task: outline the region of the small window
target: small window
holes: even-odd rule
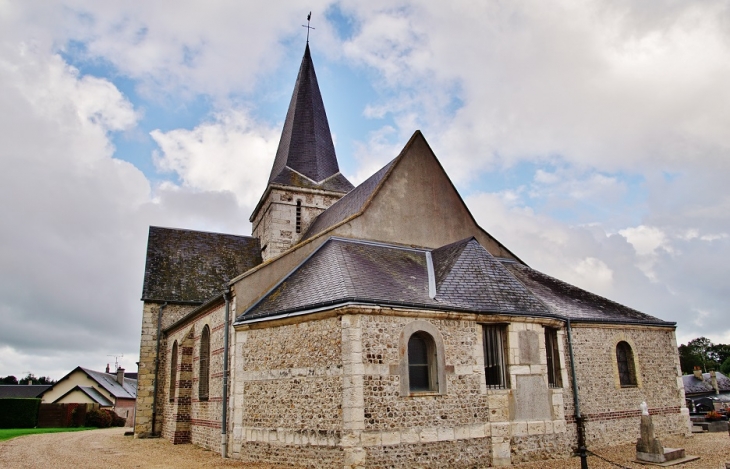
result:
[[[436,348],[432,337],[425,332],[419,331],[411,336],[408,342],[408,367],[410,392],[430,392],[438,390],[437,374],[435,369],[436,359]]]
[[[199,364],[199,400],[207,400],[209,395],[209,373],[210,351],[210,328],[206,325],[203,330],[201,337]]]
[[[507,376],[505,359],[506,353],[506,325],[483,325],[483,332],[485,374],[487,387],[491,389],[504,389],[509,387]]]
[[[616,347],[616,354],[619,377],[621,387],[633,387],[637,385],[634,357],[631,347],[626,341],[620,341]]]
[[[297,200],[296,209],[296,233],[301,233],[302,205],[301,200]]]
[[[176,388],[177,374],[178,347],[178,346],[177,341],[173,342],[170,364],[170,372],[169,395],[169,399],[171,402],[174,401]]]
[[[562,387],[562,380],[558,347],[558,340],[557,329],[546,327],[545,330],[545,342],[547,361],[548,381],[549,387],[558,388]]]

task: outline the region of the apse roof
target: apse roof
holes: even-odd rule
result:
[[[350,302],[356,302],[400,306],[511,314],[548,315],[548,309],[529,294],[525,287],[513,278],[509,272],[472,238],[463,241],[458,248],[457,261],[450,266],[433,299],[429,294],[429,271],[427,256],[432,251],[387,244],[331,237],[312,255],[237,319],[239,321],[268,317]],[[434,259],[434,270],[440,270],[442,259],[436,249]]]
[[[505,267],[555,314],[576,321],[614,322],[665,325],[673,325],[674,323],[667,322],[641,312],[552,277],[519,263],[508,261],[503,261]]]

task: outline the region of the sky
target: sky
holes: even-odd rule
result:
[[[78,365],[102,371],[108,362],[136,371],[142,310],[141,293],[149,225],[250,235],[248,217],[265,188],[306,41],[306,16],[312,11],[310,46],[342,172],[356,185],[396,156],[415,131],[421,130],[480,225],[533,268],[676,324],[679,344],[703,335],[718,343],[729,343],[730,209],[730,0],[707,0],[506,2],[373,0],[367,2],[318,0],[277,2],[215,1],[0,0],[0,376],[33,374],[59,379]]]

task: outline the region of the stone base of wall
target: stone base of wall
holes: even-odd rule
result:
[[[366,454],[364,466],[370,468],[407,468],[411,467],[434,468],[458,468],[491,467],[491,438],[474,438],[474,439],[382,446],[365,447]]]
[[[526,436],[516,436],[512,437],[510,442],[511,450],[511,460],[512,464],[541,460],[564,458],[572,456],[572,441],[568,433],[560,433],[558,434],[532,435]]]
[[[253,463],[261,463],[286,466],[293,466],[307,468],[341,468],[344,464],[344,452],[342,448],[338,447],[303,445],[281,445],[258,442],[244,442],[240,449],[240,457],[241,461]]]
[[[620,419],[600,420],[590,420],[585,423],[587,443],[589,447],[600,447],[635,442],[640,434],[640,417],[629,417]],[[670,435],[688,435],[687,417],[681,413],[664,415],[652,415],[653,424],[658,438]]]

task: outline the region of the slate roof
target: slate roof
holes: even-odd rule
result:
[[[397,159],[396,158],[382,168],[319,215],[310,226],[301,241],[311,238],[335,225],[360,212],[364,207],[379,186],[384,177]]]
[[[269,179],[269,184],[279,184],[298,187],[313,187],[340,192],[346,192],[354,188],[340,172],[324,106],[317,80],[308,44],[307,44],[297,78],[285,121],[280,142]]]
[[[228,281],[254,267],[262,262],[258,238],[253,237],[156,227],[150,227],[142,299],[147,300],[200,303],[221,292]]]
[[[113,396],[116,398],[131,399],[136,399],[137,389],[137,380],[125,377],[123,386],[117,382],[115,373],[109,373],[99,372],[80,367],[79,368]]]
[[[48,389],[52,387],[51,385],[22,385],[0,385],[0,398],[35,398],[39,396]]]
[[[472,237],[437,249],[432,251],[437,292],[436,299],[465,310],[530,312],[534,314],[550,314],[549,310],[506,270],[503,265]]]
[[[557,316],[579,321],[588,321],[614,323],[652,324],[665,326],[674,325],[674,323],[664,321],[602,297],[537,271],[525,265],[510,261],[503,261],[505,267]]]
[[[492,313],[542,315],[550,314],[547,308],[529,294],[523,286],[473,238],[462,241],[458,247],[449,247],[443,251],[435,250],[434,269],[441,272],[442,281],[434,299],[429,296],[429,277],[426,254],[431,251],[386,244],[336,238],[331,238],[298,267],[288,275],[259,301],[237,318],[237,322],[274,316],[352,301],[364,303]],[[448,251],[450,256],[441,256]]]
[[[693,375],[683,375],[682,378],[685,390],[687,396],[699,394],[714,394],[715,390],[712,386],[711,381],[710,373],[703,373],[703,380],[699,380]],[[730,378],[719,372],[716,372],[716,378],[720,392],[730,392]]]

